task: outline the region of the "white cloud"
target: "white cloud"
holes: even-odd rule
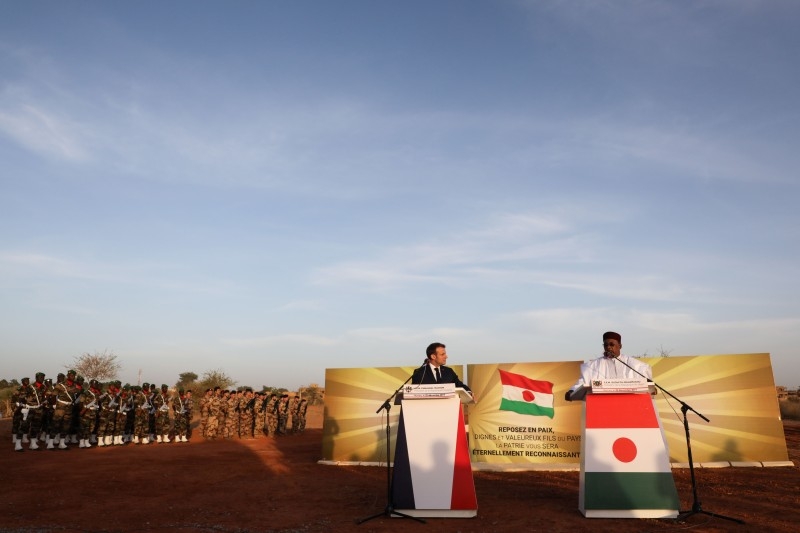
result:
[[[28,149],[46,157],[74,162],[86,161],[89,157],[89,153],[85,146],[83,136],[82,127],[69,118],[63,117],[37,106],[29,104],[15,105],[3,97],[0,101],[0,131],[8,137]]]

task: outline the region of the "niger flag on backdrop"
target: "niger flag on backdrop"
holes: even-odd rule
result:
[[[553,396],[552,391],[553,383],[546,381],[534,380],[522,375],[498,369],[502,386],[502,397],[499,409],[529,415],[554,417]]]

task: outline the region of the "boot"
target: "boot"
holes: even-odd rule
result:
[[[169,435],[163,435],[162,443],[163,442],[168,443],[170,442]]]
[[[138,436],[134,436],[133,439],[134,444],[139,444],[139,438]]]
[[[23,434],[22,439],[22,443],[28,443],[29,441],[28,436],[27,434]]]
[[[163,436],[159,435],[157,437],[157,443],[162,443],[162,437]]]
[[[99,438],[97,441],[97,446],[100,447],[104,446],[105,444],[104,440],[103,438]]]
[[[72,434],[68,437],[70,438],[69,443],[73,444],[77,444],[78,442],[77,434]]]
[[[12,436],[12,443],[15,444],[16,444],[19,439],[18,438],[16,433],[13,433]]]
[[[22,442],[21,440],[17,440],[15,443],[15,451],[24,451],[23,447],[22,446]]]
[[[32,438],[30,444],[29,449],[34,450],[38,450],[39,448],[38,443],[36,438]]]
[[[148,444],[150,442],[148,438],[149,437],[143,437],[141,441],[144,444]]]
[[[90,439],[84,439],[84,447],[87,448],[91,448],[92,446]]]
[[[187,437],[184,435],[185,436],[181,436],[181,442],[188,442]]]
[[[106,436],[104,437],[105,445],[107,446],[112,445],[113,441],[112,436]]]
[[[64,449],[68,449],[68,447],[66,444],[66,438],[62,437],[61,439],[60,437],[58,448],[63,450]]]
[[[96,444],[98,440],[97,436],[94,434],[92,434],[89,439],[89,443],[92,444]]]
[[[50,437],[47,437],[46,442],[47,444],[46,449],[50,449],[50,450],[54,449],[54,439]]]

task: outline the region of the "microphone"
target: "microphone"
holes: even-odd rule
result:
[[[423,373],[421,375],[418,383],[416,384],[421,384],[424,382],[424,378],[427,371],[427,368],[429,368],[429,359],[426,358],[420,368],[423,369]]]
[[[612,358],[625,366],[630,369],[638,375],[644,378],[646,381],[650,382],[653,380],[632,366],[618,358],[617,356]]]

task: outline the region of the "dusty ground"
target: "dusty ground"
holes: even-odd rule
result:
[[[302,435],[268,439],[205,442],[198,438],[187,444],[176,443],[60,451],[13,452],[9,420],[0,420],[0,441],[6,443],[0,450],[0,531],[129,532],[165,531],[256,532],[281,531],[306,532],[505,532],[542,531],[553,533],[590,531],[629,532],[689,530],[707,532],[795,532],[800,530],[800,467],[697,469],[698,493],[702,510],[744,520],[745,526],[700,512],[683,520],[585,519],[578,510],[578,476],[577,472],[474,473],[479,508],[476,519],[428,519],[426,524],[385,516],[387,471],[379,467],[342,467],[317,465],[321,450],[321,416],[309,417],[309,429]],[[800,466],[800,423],[786,422],[785,430],[791,461]],[[690,509],[693,501],[689,470],[674,470],[683,509]],[[376,514],[381,516],[357,526],[355,521]]]

